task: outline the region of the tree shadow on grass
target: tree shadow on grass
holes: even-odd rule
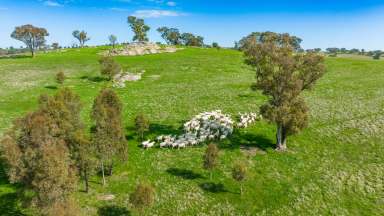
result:
[[[213,193],[219,193],[228,192],[228,191],[222,183],[206,182],[204,183],[199,184],[199,186],[202,190]]]
[[[98,211],[98,215],[101,216],[127,216],[131,215],[131,214],[127,208],[114,205],[107,205],[109,206],[104,206],[99,208]]]
[[[58,87],[53,85],[47,85],[49,86],[45,86],[44,88],[54,90],[58,89]]]
[[[91,76],[83,75],[85,76],[81,76],[80,79],[87,80],[93,82],[99,82],[108,81],[108,79],[104,77],[98,76]]]
[[[0,216],[10,216],[19,215],[17,216],[25,215],[19,209],[17,204],[19,201],[18,193],[16,192],[10,192],[12,193],[7,193],[0,195]],[[9,183],[6,174],[4,170],[4,164],[0,159],[0,187],[4,185],[8,185]]]
[[[205,178],[200,174],[196,173],[190,170],[184,169],[174,168],[170,168],[166,170],[169,174],[189,180],[200,179]]]
[[[240,146],[252,147],[256,147],[264,151],[268,149],[274,149],[275,145],[272,141],[272,140],[263,135],[256,134],[250,133],[243,133],[239,131],[235,131],[229,138],[229,142],[224,144],[220,145],[221,148],[236,149],[240,148]]]
[[[12,55],[0,56],[0,59],[17,59],[28,58],[32,58],[32,56],[30,55],[20,55],[14,54],[16,55]]]

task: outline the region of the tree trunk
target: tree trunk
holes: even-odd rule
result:
[[[286,142],[286,130],[280,123],[277,127],[276,138],[276,150],[281,151],[285,151],[287,149]]]
[[[103,183],[102,181],[103,185],[104,187],[106,183],[105,179],[104,168],[104,164],[102,160],[101,164],[102,174]]]
[[[35,52],[33,48],[31,48],[32,59],[33,58],[35,57]]]
[[[108,165],[108,176],[112,176],[113,172],[113,162],[110,162],[112,163]]]
[[[84,174],[85,188],[85,192],[88,193],[89,191],[89,182],[87,169],[84,169]]]

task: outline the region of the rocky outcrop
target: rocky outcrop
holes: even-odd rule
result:
[[[163,53],[171,53],[175,52],[179,49],[178,48],[170,46],[168,46],[162,47],[154,43],[151,43],[148,42],[144,43],[132,43],[121,48],[112,49],[103,54],[106,54],[104,55],[117,56],[136,56],[152,54]]]

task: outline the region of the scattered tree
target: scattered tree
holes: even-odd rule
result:
[[[93,105],[93,108],[91,117],[96,122],[95,128],[93,132],[92,141],[95,145],[97,154],[101,164],[101,168],[103,179],[103,185],[105,185],[105,166],[108,166],[109,175],[112,175],[112,169],[114,164],[114,160],[119,159],[125,160],[127,156],[127,147],[122,121],[122,104],[115,92],[109,89],[103,89],[96,98]]]
[[[55,42],[56,43],[52,43],[52,47],[55,51],[56,50],[60,48],[59,46],[59,43]]]
[[[66,77],[63,71],[59,71],[56,75],[56,82],[59,84],[63,84],[66,78]]]
[[[145,24],[143,19],[136,18],[135,16],[129,16],[128,19],[128,23],[134,33],[133,41],[143,42],[148,41],[147,33],[150,29],[150,27]]]
[[[220,49],[220,47],[218,43],[217,42],[213,42],[212,44],[212,48]]]
[[[180,45],[181,43],[181,35],[178,29],[175,28],[162,27],[157,29],[157,30],[161,35],[161,37],[168,43],[166,44],[175,45]]]
[[[136,187],[134,192],[130,194],[130,198],[129,199],[133,206],[140,211],[145,207],[147,207],[151,205],[154,202],[155,192],[154,188],[149,184],[145,183],[139,183]]]
[[[109,38],[109,40],[113,48],[115,48],[116,43],[117,41],[117,37],[114,35],[110,35]]]
[[[12,32],[11,37],[17,40],[21,41],[26,44],[32,54],[32,57],[35,57],[35,52],[36,50],[44,45],[46,41],[44,37],[49,36],[49,34],[46,29],[33,26],[28,24],[29,25],[25,25],[16,27],[14,31]]]
[[[120,64],[117,63],[112,57],[108,56],[103,56],[99,61],[101,69],[101,75],[106,76],[107,76],[109,80],[112,80],[114,76],[120,73],[122,69],[121,68]]]
[[[86,42],[90,40],[90,39],[87,34],[87,32],[83,31],[80,32],[79,30],[76,30],[72,32],[73,37],[74,37],[79,41],[80,47],[83,47]]]
[[[74,137],[76,144],[74,147],[75,149],[73,150],[74,154],[73,156],[77,166],[80,178],[84,181],[85,187],[85,192],[89,193],[89,179],[95,167],[96,161],[95,153],[95,149],[90,140],[81,130],[77,131]]]
[[[374,60],[379,60],[382,54],[383,53],[379,50],[375,51],[374,52],[374,53],[372,57]]]
[[[247,171],[246,166],[243,162],[236,162],[233,167],[232,170],[232,178],[237,181],[240,182],[240,194],[243,194],[243,187],[242,182],[245,180]]]
[[[135,119],[135,128],[137,133],[140,137],[140,140],[143,141],[144,139],[144,135],[149,129],[149,122],[147,118],[142,113],[138,115],[137,115]]]
[[[308,122],[308,108],[300,94],[305,90],[311,89],[319,78],[323,76],[325,70],[323,57],[314,53],[295,53],[297,46],[297,38],[288,34],[275,34],[270,33],[264,35],[262,40],[254,40],[245,46],[246,63],[254,67],[256,74],[256,82],[253,86],[253,90],[261,90],[263,94],[269,97],[268,102],[261,107],[260,111],[264,118],[270,122],[275,123],[277,128],[276,137],[277,141],[276,144],[277,150],[285,150],[287,136],[297,133],[302,129],[306,127]]]
[[[218,154],[219,151],[216,144],[210,143],[212,144],[209,144],[204,155],[203,160],[203,167],[210,172],[210,179],[212,179],[212,172],[214,168],[215,168],[217,164]]]

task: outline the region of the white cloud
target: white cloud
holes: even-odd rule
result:
[[[173,6],[171,7],[176,6],[176,2],[170,1],[166,3],[168,6]]]
[[[144,18],[151,18],[168,17],[176,17],[185,15],[185,14],[174,11],[164,10],[136,10],[132,15],[137,17]]]
[[[55,1],[48,0],[44,2],[45,7],[46,6],[55,7],[62,7],[63,5]]]

